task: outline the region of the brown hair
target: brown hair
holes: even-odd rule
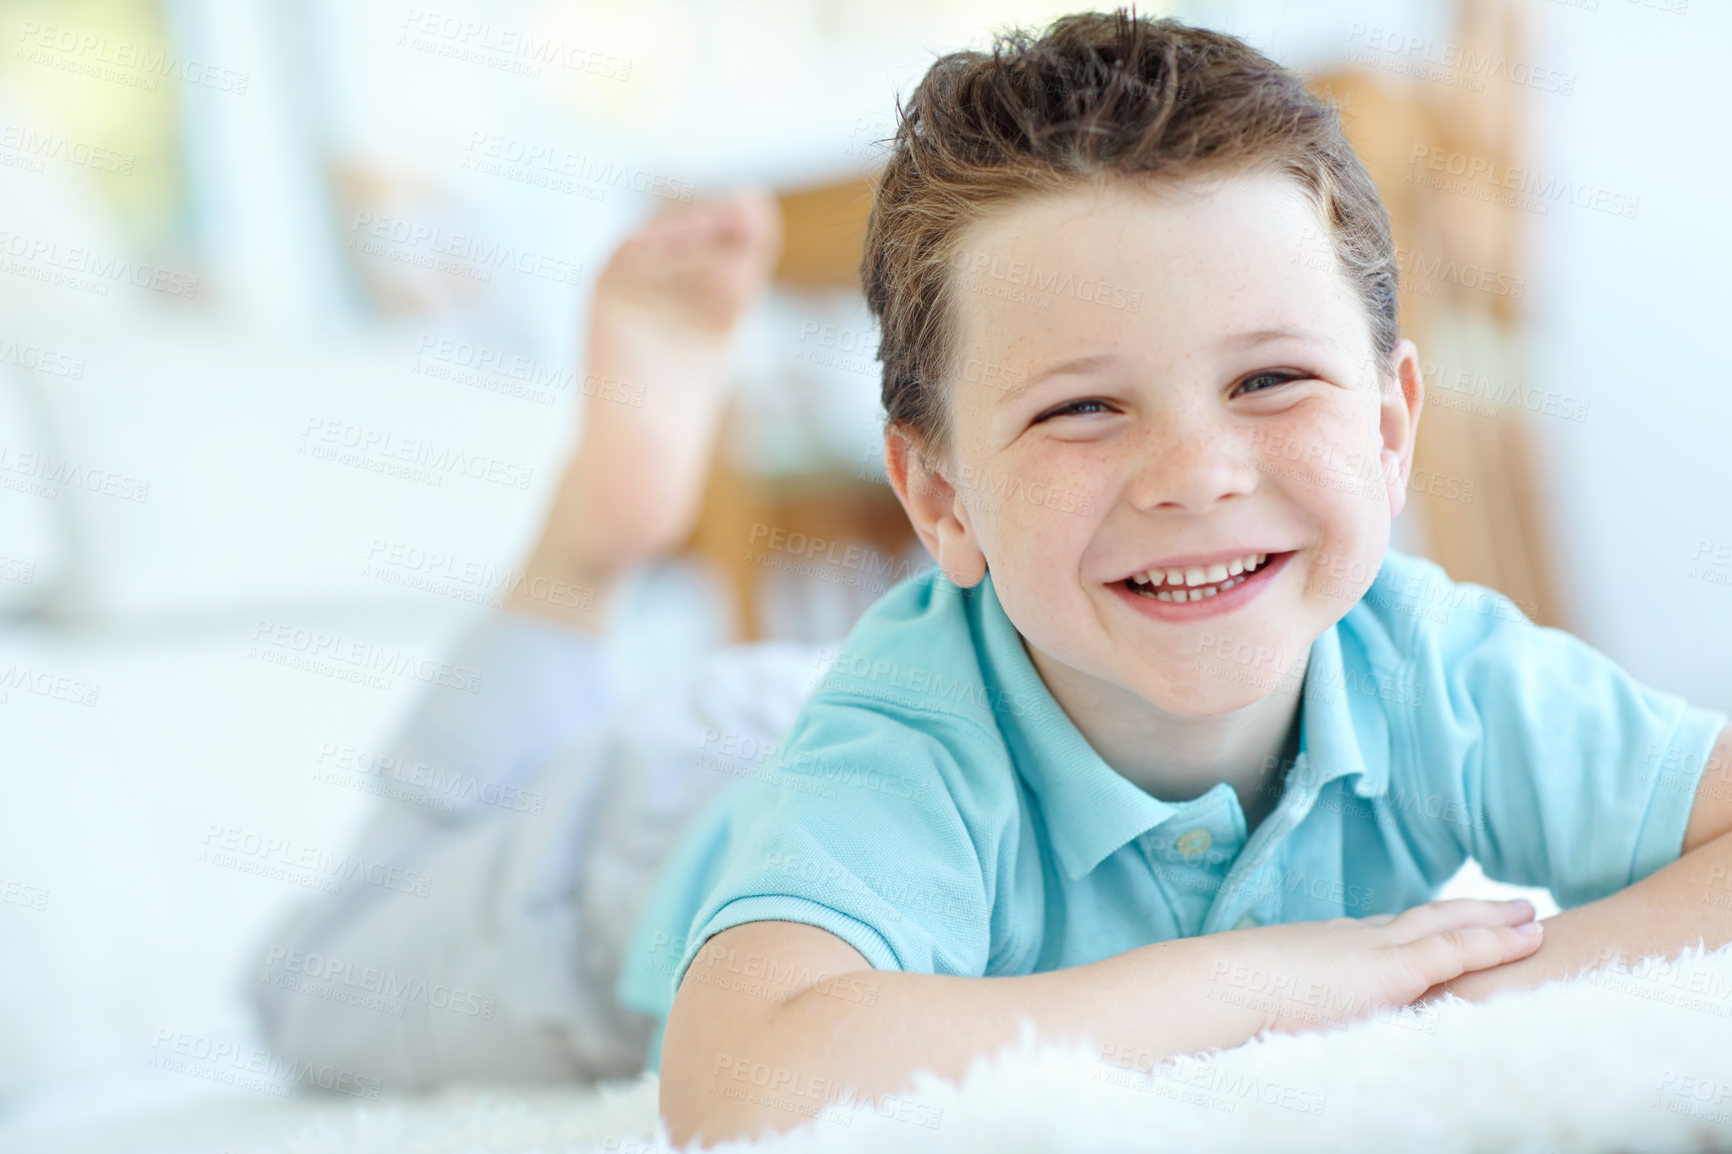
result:
[[[992,208],[1018,197],[1051,193],[1113,177],[1186,177],[1262,168],[1290,176],[1311,198],[1328,224],[1335,256],[1362,300],[1383,375],[1398,341],[1396,261],[1389,220],[1376,188],[1342,132],[1335,109],[1310,93],[1300,79],[1233,36],[1120,11],[1074,14],[1057,20],[1037,39],[1021,29],[998,34],[990,52],[960,51],[938,58],[899,113],[889,160],[874,194],[861,270],[868,305],[879,324],[883,404],[889,421],[913,434],[930,455],[946,451],[950,434],[942,389],[956,354],[952,271],[962,231]]]

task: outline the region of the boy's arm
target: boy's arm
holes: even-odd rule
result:
[[[1732,942],[1732,727],[1724,727],[1700,777],[1678,859],[1622,891],[1546,918],[1544,944],[1537,952],[1520,961],[1465,975],[1428,991],[1428,997],[1446,991],[1473,1002],[1504,991],[1531,988],[1555,979],[1570,977],[1608,960],[1656,954],[1669,956],[1700,941],[1710,949]]]
[[[1101,1044],[1103,1060],[1145,1071],[1172,1055],[1238,1044],[1263,1029],[1291,1030],[1333,1025],[1382,1007],[1403,1006],[1442,977],[1494,965],[1531,953],[1539,937],[1516,928],[1533,918],[1529,904],[1458,900],[1429,903],[1397,915],[1276,925],[1159,942],[1085,965],[1023,976],[969,977],[871,969],[865,957],[841,938],[812,925],[781,921],[746,922],[715,934],[697,951],[678,988],[665,1033],[661,1069],[661,1111],[674,1143],[712,1142],[794,1127],[832,1111],[845,1116],[860,1105],[925,1126],[940,1123],[927,1105],[901,1097],[918,1069],[958,1082],[975,1058],[1016,1040],[1026,1020],[1041,1039],[1087,1038]],[[1290,996],[1244,997],[1244,976]]]
[[[1209,962],[1192,938],[1166,943],[1165,982],[1151,984],[1150,966],[1137,964],[1137,950],[1085,966],[1020,977],[971,978],[872,969],[862,953],[826,930],[799,922],[752,922],[716,934],[695,957],[680,987],[664,1036],[660,1105],[674,1143],[682,1145],[697,1136],[709,1142],[791,1128],[833,1108],[841,1114],[864,1094],[881,1110],[880,1096],[905,1092],[916,1067],[958,1082],[975,1056],[1016,1040],[1021,1018],[1036,1022],[1042,1033],[1084,1035],[1105,1026],[1160,1047],[1144,1066],[1167,1055],[1245,1039],[1263,1026],[1263,1011],[1208,1001]],[[782,997],[747,987],[739,972],[809,974],[824,980]],[[1158,1003],[1170,1008],[1160,1030],[1150,1031],[1147,1010]]]

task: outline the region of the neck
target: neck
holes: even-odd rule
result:
[[[1279,690],[1237,710],[1205,717],[1169,713],[1124,688],[1086,676],[1024,645],[1051,694],[1097,753],[1115,770],[1152,795],[1166,801],[1191,801],[1223,780],[1235,790],[1250,830],[1275,807],[1283,774],[1298,750],[1301,694]],[[1295,681],[1302,686],[1308,653],[1293,672]]]

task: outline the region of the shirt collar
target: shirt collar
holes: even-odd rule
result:
[[[1310,651],[1303,693],[1300,751],[1290,778],[1301,787],[1315,791],[1336,778],[1355,776],[1354,790],[1361,797],[1381,796],[1387,789],[1387,759],[1374,751],[1386,747],[1388,724],[1375,693],[1360,692],[1369,684],[1375,686],[1375,678],[1367,673],[1348,677],[1344,655],[1342,622],[1337,622],[1317,638]],[[1368,740],[1374,756],[1368,761],[1365,755]],[[1381,745],[1375,735],[1385,735]],[[1353,711],[1357,702],[1359,715]]]
[[[1051,694],[1023,647],[1021,636],[1004,613],[988,574],[969,596],[977,639],[985,659],[981,673],[996,690],[998,722],[1019,772],[1039,802],[1049,838],[1062,868],[1072,880],[1080,879],[1126,843],[1174,817],[1221,803],[1233,790],[1222,781],[1200,797],[1183,803],[1162,802],[1113,769],[1089,744]],[[1359,773],[1361,796],[1382,792],[1382,781],[1370,782],[1349,709],[1349,694],[1343,692],[1342,657],[1337,622],[1312,645],[1303,692],[1300,753],[1292,777],[1316,789],[1336,777]]]

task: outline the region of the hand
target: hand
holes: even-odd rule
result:
[[[1435,986],[1462,975],[1524,958],[1540,947],[1543,931],[1532,905],[1524,900],[1498,901],[1457,899],[1428,902],[1401,913],[1278,925],[1224,933],[1207,997],[1264,1011],[1264,1029],[1285,1032],[1331,1028],[1367,1016],[1372,1010],[1406,1007]]]

